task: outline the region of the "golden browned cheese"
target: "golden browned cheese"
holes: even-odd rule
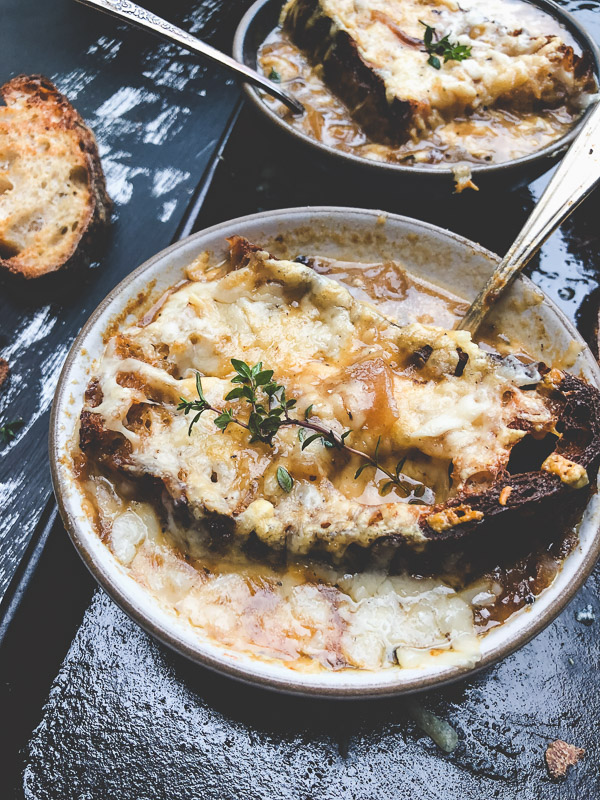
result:
[[[479,511],[474,510],[467,505],[462,504],[458,506],[429,515],[426,519],[427,523],[431,529],[439,533],[446,531],[465,522],[476,521],[483,519],[483,513]]]
[[[542,471],[557,475],[561,481],[574,489],[579,489],[588,485],[589,481],[586,469],[581,465],[574,462],[557,453],[553,453],[547,457],[541,466]]]
[[[365,303],[356,300],[342,286],[302,264],[272,258],[260,250],[241,269],[208,270],[166,297],[149,324],[134,324],[110,340],[96,374],[102,402],[88,405],[85,410],[105,430],[121,436],[129,445],[124,472],[159,478],[175,504],[183,504],[197,522],[227,519],[232,535],[243,542],[251,533],[273,548],[304,554],[317,546],[341,557],[353,542],[364,547],[390,534],[418,549],[424,539],[420,522],[428,512],[419,495],[408,497],[396,488],[382,496],[379,492],[387,478],[380,470],[370,469],[355,477],[362,458],[316,441],[303,451],[294,425],[280,429],[271,446],[264,442],[250,443],[247,429],[231,424],[224,435],[215,428],[213,411],[205,412],[189,434],[189,418],[176,408],[181,397],[192,401],[196,395],[196,370],[200,373],[205,396],[214,409],[230,408],[239,419],[248,414],[245,401],[223,399],[232,388],[232,357],[253,364],[262,362],[297,403],[292,414],[314,421],[339,435],[350,430],[346,444],[372,455],[378,447],[379,463],[390,472],[403,459],[402,471],[412,480],[422,482],[438,502],[466,487],[488,483],[505,468],[513,445],[529,431],[551,431],[555,419],[542,394],[519,389],[519,375],[473,343],[465,331],[450,331],[417,323],[400,326]],[[293,477],[292,491],[286,492],[276,477],[281,466]]]

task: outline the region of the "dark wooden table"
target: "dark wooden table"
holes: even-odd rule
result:
[[[74,337],[97,304],[111,288],[140,263],[170,243],[193,212],[193,195],[213,161],[239,97],[239,90],[221,70],[203,65],[182,51],[69,0],[2,0],[0,7],[0,81],[21,73],[46,73],[73,102],[95,132],[115,209],[110,239],[102,260],[88,273],[41,295],[33,285],[21,291],[3,282],[0,291],[0,352],[11,364],[11,380],[0,396],[0,420],[21,417],[25,423],[12,444],[1,451],[2,469],[0,481],[0,596],[2,600],[51,495],[46,446],[49,410],[62,364]],[[249,2],[237,0],[224,9],[219,2],[175,3],[172,10],[164,1],[146,4],[158,13],[169,13],[173,20],[228,48],[237,18]]]
[[[325,168],[315,157],[244,109],[229,136],[240,93],[218,70],[201,66],[191,57],[67,1],[0,0],[0,79],[22,72],[43,72],[54,78],[96,130],[117,212],[112,237],[102,261],[65,294],[41,297],[0,286],[0,356],[8,352],[14,376],[0,399],[0,419],[20,415],[26,423],[14,445],[0,452],[0,582],[1,610],[0,688],[3,719],[1,748],[7,768],[0,780],[6,796],[56,799],[153,798],[375,798],[584,798],[600,797],[598,726],[600,699],[598,623],[585,627],[574,613],[589,604],[598,611],[599,569],[557,621],[525,648],[477,678],[426,696],[421,702],[457,727],[461,745],[447,757],[414,726],[402,700],[364,703],[306,702],[250,689],[190,665],[155,643],[94,587],[53,512],[46,449],[48,410],[60,366],[73,338],[97,302],[130,270],[184,232],[257,210],[304,204],[328,204],[376,207],[431,220],[504,253],[548,178],[543,178],[528,189],[504,196],[416,197],[388,191]],[[600,265],[599,199],[593,195],[549,242],[528,272],[589,336],[597,312]],[[226,48],[246,2],[154,3],[145,5]],[[542,752],[555,737],[586,747],[586,756],[562,785],[549,781]],[[600,37],[600,11],[596,3],[569,2],[565,4]]]

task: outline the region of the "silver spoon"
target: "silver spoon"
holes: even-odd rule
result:
[[[295,113],[300,114],[304,112],[304,108],[299,101],[285,92],[272,81],[250,68],[163,19],[129,0],[77,0],[83,4],[105,12],[115,17],[152,32],[162,38],[215,61],[247,82],[259,87],[269,94],[282,102]]]
[[[488,312],[519,272],[531,259],[550,235],[592,191],[600,179],[600,103],[598,103],[569,149],[524,226],[509,250],[456,327],[470,332],[473,336]]]

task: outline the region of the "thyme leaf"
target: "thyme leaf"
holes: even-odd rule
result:
[[[277,479],[280,486],[286,493],[290,492],[293,486],[293,480],[291,476],[287,470],[283,467],[279,466],[276,473]]]
[[[213,424],[224,433],[232,423],[248,431],[251,443],[259,441],[273,447],[273,439],[281,428],[295,426],[299,428],[298,437],[302,451],[318,440],[323,447],[342,450],[359,457],[364,461],[355,472],[355,480],[369,467],[381,472],[388,480],[380,487],[380,494],[385,495],[395,487],[411,498],[410,502],[425,503],[433,502],[433,493],[423,484],[402,473],[405,457],[398,462],[393,472],[386,469],[379,461],[380,435],[372,456],[347,444],[346,440],[353,431],[349,429],[339,434],[327,428],[313,418],[313,403],[306,408],[303,419],[290,416],[290,410],[296,406],[297,399],[287,398],[285,386],[274,381],[274,371],[263,367],[262,361],[252,366],[238,359],[230,359],[235,373],[231,380],[235,387],[224,397],[225,401],[239,400],[249,404],[247,422],[238,417],[230,407],[218,408],[211,405],[204,394],[201,376],[196,372],[196,387],[198,399],[189,401],[181,396],[177,409],[185,414],[194,414],[188,428],[188,436],[206,411],[215,413]],[[293,478],[284,467],[278,467],[276,475],[279,485],[286,493],[293,489]]]
[[[436,29],[421,21],[425,28],[425,32],[423,41],[426,51],[429,55],[427,63],[439,71],[442,65],[439,56],[443,57],[443,62],[445,63],[452,60],[457,61],[462,61],[471,57],[471,47],[451,42],[448,35],[438,39]]]
[[[4,444],[8,444],[16,437],[16,433],[24,424],[23,419],[19,418],[9,422],[8,422],[0,426],[0,439]]]

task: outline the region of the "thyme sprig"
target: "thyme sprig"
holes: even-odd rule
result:
[[[451,43],[448,35],[441,38],[437,38],[436,29],[421,21],[425,28],[424,41],[425,51],[430,54],[427,63],[438,70],[441,69],[441,63],[438,56],[442,56],[444,63],[452,60],[459,61],[467,59],[471,56],[471,47],[455,43]]]
[[[261,441],[272,447],[274,437],[281,428],[295,426],[299,428],[298,435],[302,451],[317,440],[324,446],[344,451],[357,456],[364,461],[354,474],[356,480],[367,467],[381,471],[388,479],[380,488],[380,494],[386,494],[396,485],[407,497],[414,495],[410,500],[417,503],[433,501],[432,492],[423,484],[402,473],[405,457],[398,462],[393,472],[385,468],[379,460],[380,436],[373,455],[367,453],[349,445],[346,440],[354,432],[350,429],[338,434],[320,423],[314,416],[312,403],[305,409],[304,419],[290,416],[290,412],[296,405],[296,399],[287,399],[285,387],[274,380],[274,370],[263,368],[262,361],[252,366],[238,359],[231,359],[235,374],[230,382],[237,385],[225,397],[225,401],[238,399],[247,401],[251,409],[246,422],[236,416],[231,407],[217,408],[209,403],[204,394],[200,374],[196,372],[196,389],[199,399],[190,401],[181,397],[177,409],[186,415],[194,413],[187,430],[190,436],[194,426],[205,412],[210,411],[216,414],[214,425],[224,433],[231,424],[242,427],[250,433],[250,442]],[[291,491],[293,480],[285,468],[279,467],[276,474],[279,485],[287,492]]]

